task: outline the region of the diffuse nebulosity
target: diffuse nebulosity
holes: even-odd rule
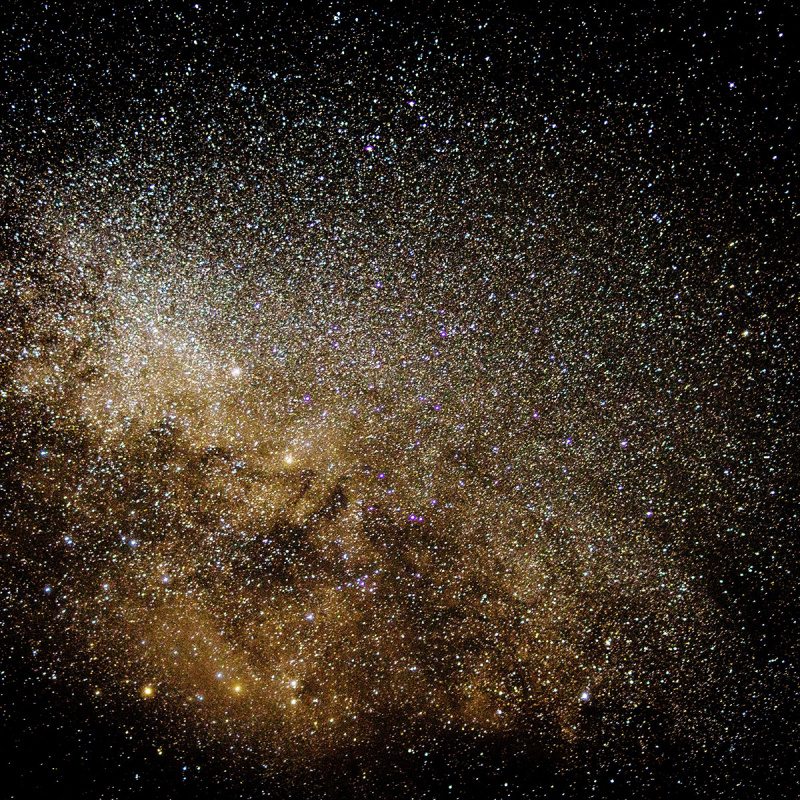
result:
[[[730,521],[786,468],[779,453],[755,490],[736,482],[731,472],[761,456],[770,431],[753,433],[748,403],[736,390],[768,362],[769,312],[740,323],[728,313],[740,242],[723,230],[706,230],[694,217],[696,195],[681,190],[663,153],[606,131],[654,124],[632,105],[559,131],[563,115],[511,103],[489,71],[460,97],[448,89],[462,73],[426,42],[424,67],[385,66],[381,91],[350,61],[328,75],[264,73],[205,87],[202,102],[183,99],[191,78],[170,86],[177,106],[107,133],[94,152],[49,169],[6,204],[11,222],[4,250],[3,475],[9,626],[33,653],[40,672],[118,719],[140,713],[156,740],[179,751],[220,744],[236,763],[263,762],[271,775],[348,757],[355,747],[373,770],[386,740],[427,751],[468,737],[515,740],[519,751],[566,771],[589,760],[614,774],[622,763],[643,781],[674,752],[709,752],[724,760],[757,738],[782,664],[760,673],[751,633],[716,582],[720,551],[743,563],[763,531],[734,528]],[[200,106],[208,119],[186,124]]]

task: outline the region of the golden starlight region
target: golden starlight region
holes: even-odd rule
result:
[[[134,9],[137,40],[111,19],[86,43],[70,27],[62,55],[19,56],[17,96],[4,149],[0,382],[3,701],[21,797],[61,787],[90,796],[383,797],[732,797],[793,786],[794,731],[796,602],[791,408],[785,389],[797,292],[780,265],[781,210],[729,206],[719,191],[739,158],[717,143],[708,158],[732,159],[725,174],[695,160],[726,124],[742,142],[748,127],[725,104],[706,132],[695,109],[675,111],[649,94],[626,98],[605,65],[583,62],[613,27],[582,37],[566,55],[527,19],[459,14],[444,26],[399,14],[332,10],[220,19],[196,6],[179,14]],[[21,17],[12,34],[27,42],[32,22]],[[108,82],[91,88],[94,70],[106,69]]]

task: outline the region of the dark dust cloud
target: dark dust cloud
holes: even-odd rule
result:
[[[379,11],[336,3],[284,7],[132,4],[78,9],[40,3],[8,6],[2,32],[0,304],[0,623],[4,796],[305,798],[796,797],[798,789],[797,338],[797,36],[782,4],[741,5],[715,13],[685,3],[663,10],[439,5],[425,10],[388,3]]]

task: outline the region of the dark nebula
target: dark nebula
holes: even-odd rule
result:
[[[794,14],[784,5],[616,7],[382,4],[300,3],[282,7],[134,3],[75,7],[40,2],[7,7],[0,42],[5,92],[0,99],[0,689],[3,797],[413,798],[796,798],[798,794],[798,372],[798,64]]]

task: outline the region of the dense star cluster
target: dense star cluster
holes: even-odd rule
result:
[[[661,11],[477,8],[365,10],[332,3],[266,11],[192,5],[169,11],[146,5],[78,13],[50,4],[10,11],[2,36],[2,71],[9,86],[0,115],[0,599],[0,678],[8,797],[24,798],[55,790],[100,797],[789,797],[798,792],[797,405],[797,64],[789,29],[775,9],[746,6],[718,17],[683,6]]]

